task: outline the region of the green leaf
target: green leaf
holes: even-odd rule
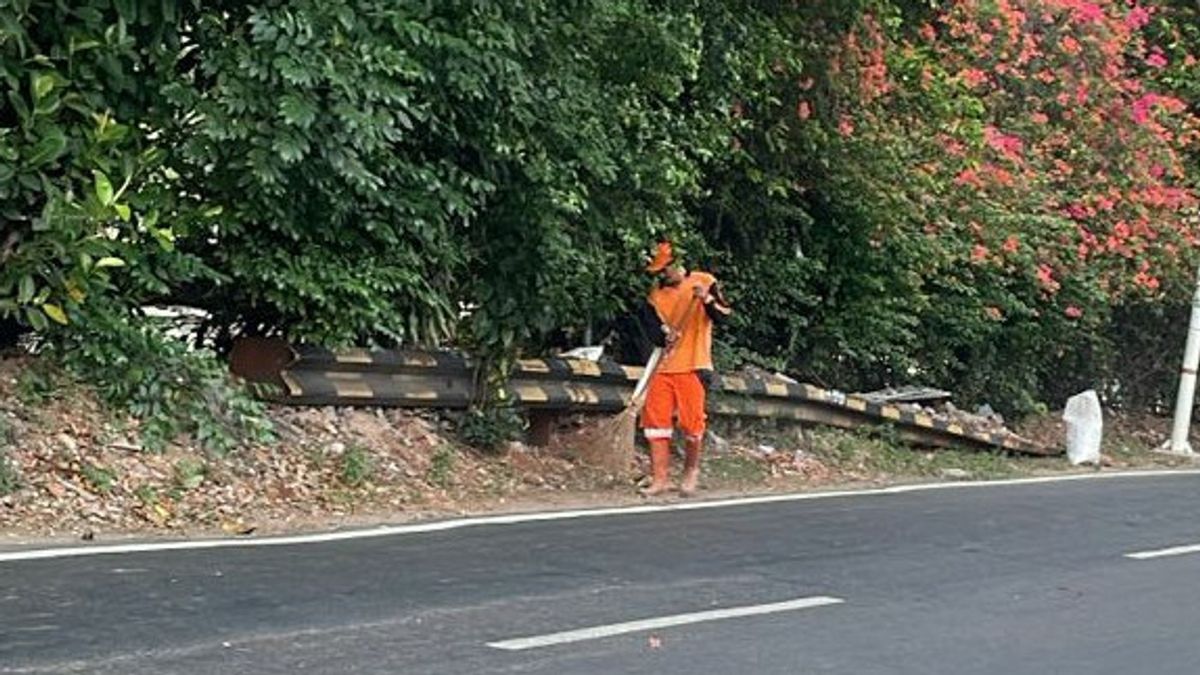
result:
[[[97,170],[93,170],[96,197],[103,206],[111,206],[114,199],[114,189],[108,177],[101,171]]]
[[[280,103],[280,112],[284,120],[289,124],[305,129],[311,125],[316,118],[316,110],[305,100],[299,96],[288,94],[283,97]]]
[[[25,315],[27,323],[37,331],[44,331],[49,327],[44,314],[34,308],[26,308]]]
[[[99,142],[114,142],[119,141],[126,137],[130,130],[128,126],[114,122],[110,122],[97,130],[96,137]]]
[[[19,283],[18,298],[18,302],[22,304],[27,304],[33,297],[36,292],[36,285],[32,275],[26,274],[21,279]]]
[[[30,121],[31,116],[29,107],[21,96],[18,90],[13,89],[8,92],[8,99],[13,108],[17,113],[22,123],[26,124]]]
[[[127,204],[119,203],[114,205],[114,207],[121,219],[126,222],[130,221],[131,215],[131,209]]]
[[[34,76],[32,84],[32,88],[35,106],[43,98],[52,91],[55,85],[55,78],[53,74],[48,73],[45,73]]]
[[[74,54],[101,46],[99,41],[92,39],[85,39],[77,42],[75,38],[72,36],[69,46],[69,53],[73,55]]]
[[[57,305],[48,303],[42,305],[43,312],[54,321],[62,325],[67,325],[69,322],[67,317],[62,308]]]
[[[95,267],[100,268],[105,268],[124,267],[127,263],[120,258],[109,256],[101,258],[95,263]]]
[[[151,232],[163,250],[167,252],[173,252],[175,248],[175,236],[173,231],[169,228],[152,228]]]
[[[27,156],[25,162],[26,166],[36,168],[46,165],[58,159],[66,149],[67,139],[61,128],[56,126],[50,128],[38,142]]]

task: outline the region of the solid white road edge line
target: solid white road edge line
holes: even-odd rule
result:
[[[843,599],[825,596],[817,596],[775,603],[696,612],[591,627],[587,628],[488,643],[489,647],[511,651],[517,651],[558,645],[689,624],[799,610],[844,603]]]
[[[1147,560],[1166,557],[1178,556],[1196,553],[1200,553],[1200,544],[1194,545],[1187,545],[1155,550],[1129,553],[1123,557],[1139,560]]]
[[[257,539],[235,538],[58,547],[0,552],[0,563],[97,555],[243,547],[296,545],[444,531],[476,526],[504,525],[598,517],[620,516],[709,509],[847,497],[862,497],[901,494],[917,492],[1094,480],[1200,475],[1200,470],[1151,470],[1139,471],[1055,476],[987,481],[964,481],[945,483],[902,485],[873,489],[781,494],[707,501],[699,501],[633,506],[482,516],[440,521],[311,534],[268,537]]]

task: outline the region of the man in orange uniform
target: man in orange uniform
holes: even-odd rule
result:
[[[668,471],[675,416],[685,437],[686,460],[680,491],[685,497],[695,494],[698,484],[702,443],[706,427],[706,382],[713,369],[711,353],[713,323],[725,320],[733,311],[724,298],[714,276],[704,272],[690,271],[677,263],[670,242],[661,242],[646,271],[657,276],[657,283],[650,293],[643,314],[648,333],[657,344],[665,348],[658,368],[649,382],[642,417],[642,428],[650,446],[652,482],[642,493],[649,497],[669,491]]]

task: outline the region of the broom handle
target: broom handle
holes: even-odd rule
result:
[[[660,347],[655,347],[651,355],[635,388],[631,401],[635,403],[639,402],[643,395],[651,377],[657,369],[663,355],[663,349]]]

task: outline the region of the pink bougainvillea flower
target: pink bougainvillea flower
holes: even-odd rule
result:
[[[974,169],[965,169],[959,173],[955,180],[955,184],[960,185],[967,185],[975,187],[982,187],[983,183]]]
[[[1023,141],[1018,137],[1014,135],[1004,133],[994,127],[989,125],[984,130],[985,140],[992,149],[1009,158],[1017,158],[1022,155],[1024,147]]]
[[[844,137],[849,137],[855,132],[855,126],[852,119],[848,116],[842,116],[838,125],[838,133]]]
[[[1081,2],[1074,2],[1074,19],[1081,23],[1101,22],[1106,18],[1103,10],[1100,6],[1093,2],[1079,1]]]
[[[1149,24],[1151,20],[1152,11],[1148,8],[1140,6],[1134,6],[1125,17],[1125,26],[1132,31],[1137,31]]]
[[[971,88],[977,88],[988,82],[988,76],[983,70],[976,68],[969,68],[962,71],[960,74],[961,79]]]
[[[1054,278],[1053,271],[1049,265],[1043,263],[1038,266],[1036,276],[1039,283],[1046,292],[1053,293],[1060,289],[1060,285]]]
[[[1132,105],[1132,118],[1139,124],[1145,124],[1149,119],[1149,115],[1151,108],[1157,103],[1159,96],[1153,93],[1147,93],[1135,101]]]

